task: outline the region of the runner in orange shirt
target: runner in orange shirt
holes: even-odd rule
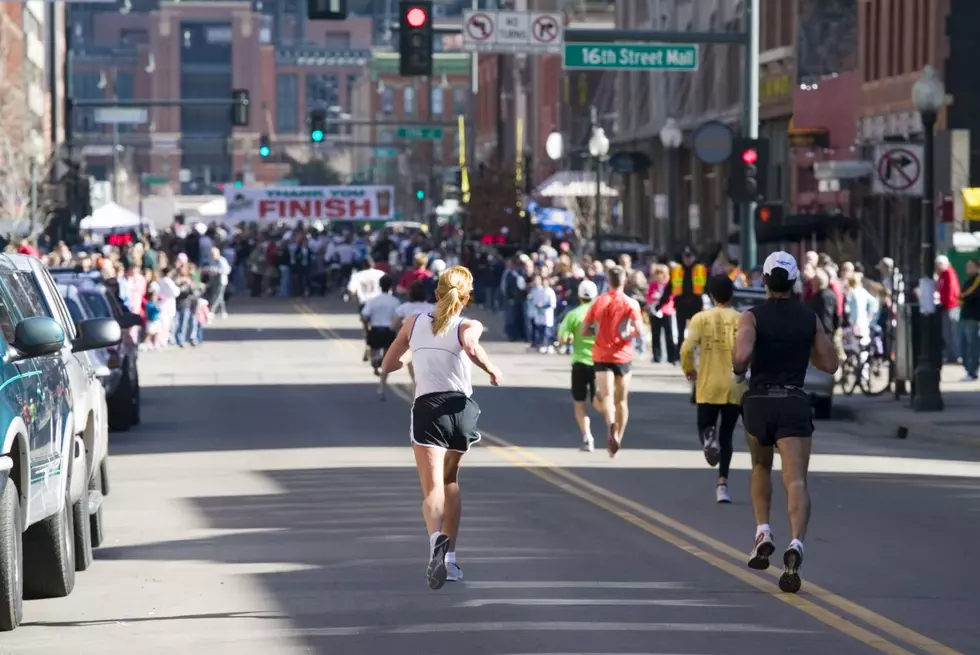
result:
[[[626,273],[622,267],[616,266],[607,270],[607,279],[610,290],[596,299],[583,320],[582,335],[596,337],[593,352],[595,374],[602,411],[608,429],[607,446],[610,457],[614,457],[620,448],[628,419],[628,393],[633,357],[633,339],[642,334],[643,325],[640,305],[624,293]]]

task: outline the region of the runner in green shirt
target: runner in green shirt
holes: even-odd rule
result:
[[[586,399],[591,400],[595,407],[596,399],[596,386],[594,365],[592,355],[595,336],[583,336],[582,331],[583,321],[590,305],[598,294],[597,286],[591,281],[587,279],[579,283],[578,294],[580,305],[566,314],[558,330],[559,342],[572,344],[572,371],[571,388],[574,404],[574,415],[582,436],[582,450],[589,452],[594,451],[594,441],[590,427],[590,419],[587,412]]]

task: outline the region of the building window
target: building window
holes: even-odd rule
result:
[[[873,46],[872,39],[873,35],[872,22],[872,13],[870,4],[866,3],[861,5],[862,9],[863,39],[862,39],[864,48],[863,57],[863,78],[865,82],[871,81],[873,50]]]
[[[276,132],[287,134],[294,134],[299,132],[299,113],[298,74],[278,74],[276,82]]]
[[[406,86],[403,90],[402,95],[403,115],[407,117],[411,117],[415,116],[416,110],[416,89],[411,86]]]
[[[383,114],[388,115],[394,114],[394,107],[395,99],[394,88],[385,85],[381,93],[381,110]]]
[[[430,99],[431,97],[430,114],[433,117],[443,117],[445,109],[444,104],[444,89],[440,86],[435,86],[431,88]]]
[[[911,52],[911,66],[913,70],[919,69],[920,56],[920,43],[919,36],[916,32],[920,13],[920,6],[921,0],[912,0],[912,36],[911,43],[912,47]]]
[[[797,4],[795,0],[782,0],[780,7],[780,27],[779,46],[791,46],[794,41],[793,35],[794,17],[794,10]]]
[[[343,51],[350,50],[351,43],[350,34],[346,32],[327,31],[325,35],[324,47],[331,50],[338,51]]]
[[[922,68],[931,58],[931,37],[933,26],[931,7],[934,5],[931,1],[922,2],[921,9],[921,16],[919,24],[922,31],[922,50],[920,54],[921,59],[918,68]]]
[[[882,23],[881,6],[881,0],[873,0],[873,22],[872,33],[873,37],[872,50],[872,79],[875,80],[881,79],[882,75],[881,58],[881,45],[879,36],[882,32],[881,27]]]
[[[358,76],[354,74],[347,74],[346,101],[346,111],[349,113],[353,111],[353,102],[358,79]]]
[[[308,74],[306,77],[306,106],[308,111],[314,109],[325,109],[339,105],[339,100],[338,79],[336,75],[322,74]]]
[[[455,87],[452,92],[453,94],[453,114],[457,116],[462,115],[466,115],[468,110],[469,89],[465,87]]]
[[[135,84],[134,73],[127,71],[117,71],[115,75],[114,92],[116,97],[120,100],[131,100],[135,98]],[[135,126],[131,124],[119,124],[118,131],[122,133],[127,132],[132,132]]]

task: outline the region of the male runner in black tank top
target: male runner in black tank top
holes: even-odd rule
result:
[[[839,365],[835,349],[815,314],[794,295],[792,289],[798,277],[797,263],[789,253],[777,252],[765,259],[763,277],[767,292],[767,301],[743,313],[740,318],[733,357],[733,373],[740,378],[749,370],[749,387],[742,399],[743,424],[753,463],[750,485],[751,499],[757,524],[755,544],[750,554],[749,568],[766,570],[775,548],[769,523],[771,506],[771,475],[774,447],[779,449],[782,465],[782,480],[786,490],[792,539],[783,557],[784,571],[779,580],[780,590],[795,594],[801,587],[799,572],[803,557],[803,543],[810,514],[810,503],[806,478],[811,450],[811,437],[814,430],[809,398],[803,389],[808,363],[832,375]]]

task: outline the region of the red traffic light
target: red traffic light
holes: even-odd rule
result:
[[[771,211],[768,207],[761,207],[759,210],[759,217],[762,222],[769,222],[772,216]]]
[[[417,7],[413,7],[407,13],[406,18],[409,25],[414,28],[422,27],[426,22],[428,17],[424,9]]]
[[[746,149],[742,154],[742,158],[743,162],[747,165],[752,165],[756,163],[758,159],[758,152],[754,149]]]

